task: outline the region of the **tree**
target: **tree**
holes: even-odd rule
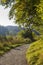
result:
[[[12,19],[13,18],[17,24],[21,25],[25,27],[27,27],[31,24],[35,25],[33,26],[38,26],[43,25],[43,0],[1,0],[1,4],[5,6],[5,7],[9,7],[10,5],[11,8],[9,14],[9,18]],[[31,32],[31,29],[30,30]]]

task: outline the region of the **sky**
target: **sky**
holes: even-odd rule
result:
[[[10,21],[8,16],[10,8],[4,9],[4,7],[0,5],[0,25],[4,26],[13,25],[11,26],[16,26],[16,25],[13,21],[13,19],[11,20]]]

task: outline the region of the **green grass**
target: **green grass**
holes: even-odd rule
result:
[[[9,36],[0,36],[0,56],[3,55],[3,54],[11,49],[19,46],[23,44],[19,42],[23,40],[21,40],[15,37]]]
[[[6,52],[12,49],[13,48],[23,45],[21,44],[12,44],[8,46],[7,45],[5,46],[2,44],[4,43],[0,43],[2,45],[4,46],[2,46],[0,46],[0,56],[4,54]]]
[[[25,39],[19,36],[13,37],[15,36],[0,36],[0,55],[2,55],[6,52],[13,48],[20,46],[26,43],[26,44],[31,42],[30,41],[29,39]]]
[[[28,64],[29,65],[43,65],[43,39],[41,39],[31,44],[26,53],[26,57]]]

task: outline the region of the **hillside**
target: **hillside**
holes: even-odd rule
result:
[[[0,35],[5,35],[9,34],[9,33],[8,29],[5,28],[7,27],[1,26],[0,27]]]
[[[0,35],[16,35],[21,29],[20,30],[18,26],[0,26]]]

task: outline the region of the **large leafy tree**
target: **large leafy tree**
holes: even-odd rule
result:
[[[1,4],[5,6],[6,8],[10,6],[11,8],[9,14],[9,18],[12,19],[13,18],[17,24],[18,23],[20,25],[27,26],[27,27],[31,24],[35,25],[33,26],[38,26],[43,25],[43,0],[1,0]],[[30,31],[31,31],[31,30],[30,29]]]

